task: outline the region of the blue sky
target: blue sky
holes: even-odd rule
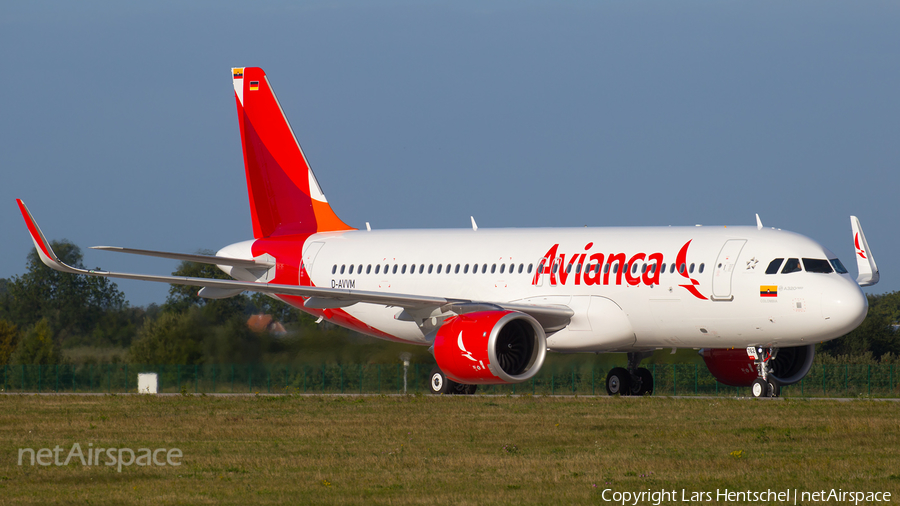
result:
[[[31,244],[13,199],[23,197],[50,239],[67,238],[85,249],[85,265],[114,270],[169,273],[177,262],[87,250],[94,244],[188,252],[219,247],[252,237],[230,71],[231,66],[263,66],[334,210],[350,225],[383,228],[467,228],[473,214],[481,227],[695,225],[752,225],[757,212],[765,224],[809,235],[834,251],[856,275],[848,215],[859,215],[883,277],[870,293],[900,290],[896,273],[900,255],[896,222],[900,153],[900,4],[893,2],[330,2],[158,2],[144,3],[4,2],[0,7],[0,54],[7,74],[0,137],[3,183],[0,187],[0,278],[23,273]],[[164,301],[169,286],[125,281],[118,283],[134,306]]]

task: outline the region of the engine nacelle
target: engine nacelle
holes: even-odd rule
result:
[[[749,357],[745,349],[702,349],[701,354],[711,374],[720,382],[727,385],[740,387],[750,386],[758,376],[754,360]],[[767,364],[769,377],[773,378],[781,385],[789,385],[799,382],[809,371],[813,362],[815,351],[815,345],[779,348],[774,358],[770,359]]]
[[[466,384],[496,384],[519,383],[532,378],[540,370],[546,355],[546,337],[542,327],[532,316],[516,311],[479,311],[456,316],[446,321],[438,330],[434,343],[433,352],[438,365],[447,377],[456,382]]]

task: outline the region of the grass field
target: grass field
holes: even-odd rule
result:
[[[603,503],[601,490],[632,491],[668,489],[697,491],[774,489],[888,491],[900,500],[900,404],[894,402],[787,400],[560,397],[304,396],[56,396],[0,395],[0,503],[7,504],[482,504],[572,504]],[[179,448],[184,454],[179,467],[84,466],[75,459],[67,466],[17,465],[19,448],[64,448],[63,460],[74,442],[95,448]]]

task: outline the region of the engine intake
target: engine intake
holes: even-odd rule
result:
[[[546,337],[542,327],[532,316],[516,311],[479,311],[456,316],[446,321],[437,332],[433,349],[435,358],[440,368],[451,380],[466,384],[496,384],[519,383],[532,378],[540,370],[546,355]]]

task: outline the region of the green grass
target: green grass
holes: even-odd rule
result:
[[[774,489],[888,491],[900,498],[900,403],[867,401],[760,401],[717,398],[678,399],[664,398],[443,397],[215,396],[0,396],[0,504],[277,504],[571,504],[600,503],[603,488],[625,491],[671,489],[694,491]],[[107,466],[17,466],[18,448],[69,448],[75,441],[86,447],[179,448],[184,452],[182,467],[125,467],[121,473]]]

